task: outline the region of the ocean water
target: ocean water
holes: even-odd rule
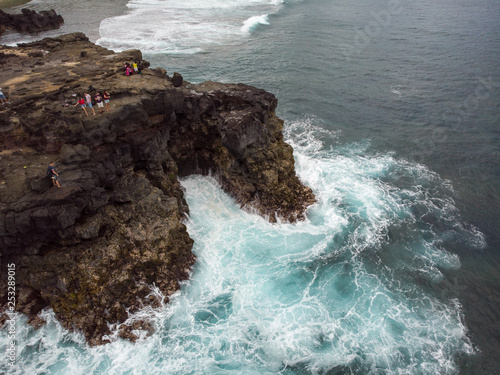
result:
[[[190,176],[182,181],[191,211],[187,224],[197,258],[191,277],[169,303],[156,311],[144,310],[129,319],[148,318],[154,323],[157,332],[135,344],[113,338],[113,344],[89,349],[80,335],[62,330],[49,309],[43,313],[49,323],[36,332],[21,319],[17,330],[18,362],[15,371],[0,363],[0,371],[17,374],[496,374],[500,370],[499,261],[500,127],[500,3],[494,0],[388,1],[305,0],[287,1],[236,0],[134,0],[108,3],[108,13],[87,22],[96,43],[115,50],[139,47],[152,65],[179,72],[192,83],[207,80],[248,83],[275,93],[279,101],[278,115],[285,120],[285,139],[293,146],[297,171],[302,181],[313,189],[319,201],[309,209],[307,221],[295,224],[270,224],[260,217],[242,210],[219,188],[215,177]],[[81,2],[64,1],[65,32],[81,30]],[[7,348],[6,334],[0,333],[0,348]],[[57,9],[61,2],[52,0],[49,6]],[[8,35],[12,43],[23,37]]]

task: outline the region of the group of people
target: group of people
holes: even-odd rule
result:
[[[110,99],[110,95],[108,91],[104,91],[102,96],[98,91],[94,96],[94,99],[101,114],[105,111],[111,111],[110,105],[109,103]],[[79,98],[75,106],[80,105],[87,117],[89,115],[86,108],[89,107],[95,117],[95,111],[93,107],[92,99],[91,95],[84,91],[84,96]],[[104,108],[105,105],[105,110]]]
[[[129,63],[125,63],[124,69],[125,71],[125,75],[128,76],[135,74],[141,74],[141,73],[138,66],[139,66],[137,61],[134,61],[134,62],[131,67]]]
[[[83,97],[79,97],[78,101],[74,106],[80,105],[87,117],[89,114],[87,111],[87,106],[91,110],[93,115],[95,116],[95,111],[93,107],[93,99],[99,110],[101,114],[105,111],[111,111],[110,105],[109,103],[110,99],[110,95],[108,91],[104,91],[102,95],[98,92],[95,93],[94,98],[88,93],[86,92],[83,93]],[[141,74],[141,71],[139,69],[139,63],[135,60],[131,66],[127,61],[124,66],[124,70],[127,77],[134,74]],[[89,92],[94,90],[92,86],[89,86]]]

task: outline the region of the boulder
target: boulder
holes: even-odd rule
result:
[[[175,71],[172,78],[172,82],[174,87],[178,87],[182,86],[183,80],[183,79],[182,75],[176,72]]]
[[[89,147],[81,144],[74,145],[68,144],[64,144],[61,149],[60,154],[60,159],[63,164],[78,164],[90,160],[91,151]]]

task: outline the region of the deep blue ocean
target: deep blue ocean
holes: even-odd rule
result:
[[[35,332],[22,318],[18,326],[18,368],[12,373],[0,361],[0,373],[25,374],[392,374],[500,374],[500,72],[500,1],[496,0],[182,0],[49,1],[35,0],[27,5],[33,9],[55,8],[67,20],[63,28],[36,37],[83,30],[96,43],[117,51],[139,47],[148,61],[197,84],[206,80],[247,83],[270,91],[279,99],[278,114],[285,122],[285,138],[294,148],[297,172],[303,182],[314,190],[318,202],[309,209],[307,221],[295,224],[271,224],[259,216],[241,210],[211,177],[192,176],[182,181],[191,213],[187,223],[197,258],[191,278],[163,309],[142,311],[128,319],[149,318],[157,332],[135,344],[114,338],[111,345],[87,348],[81,335],[64,331],[48,309],[43,313],[49,324]],[[11,44],[31,39],[10,33],[3,40]],[[0,332],[0,351],[7,346],[6,332]]]

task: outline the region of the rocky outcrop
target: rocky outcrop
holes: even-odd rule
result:
[[[283,121],[275,116],[277,101],[273,94],[244,85],[223,85],[212,82],[206,82],[184,94],[189,100],[183,110],[182,116],[178,116],[176,125],[172,127],[170,134],[171,139],[169,151],[178,166],[181,177],[193,173],[204,173],[215,171],[223,188],[235,196],[242,206],[255,210],[273,222],[279,217],[291,222],[304,218],[305,208],[315,201],[310,189],[302,185],[295,173],[292,147],[284,142],[282,133]]]
[[[124,63],[143,59],[139,50],[116,53],[90,43],[83,34],[72,34],[16,47],[1,47],[3,73],[0,84],[12,104],[0,107],[0,239],[2,276],[8,263],[16,263],[17,309],[31,317],[37,325],[36,314],[49,305],[65,327],[82,331],[91,345],[106,343],[109,323],[123,323],[129,313],[147,305],[158,306],[161,302],[151,288],[154,284],[166,297],[179,289],[179,281],[187,279],[194,260],[192,242],[182,221],[188,209],[177,177],[195,173],[212,173],[218,178],[223,188],[235,197],[242,207],[253,210],[275,222],[278,218],[291,222],[303,218],[306,207],[315,201],[310,189],[301,184],[295,173],[292,148],[283,141],[282,130],[283,123],[274,113],[278,101],[273,95],[250,86],[207,82],[197,85],[184,81],[177,73],[172,80],[163,69],[144,69],[140,75],[126,76],[123,72]],[[111,111],[86,115],[76,103],[76,98],[89,91],[89,84],[98,91],[108,90],[111,95]],[[152,327],[146,322],[136,322],[131,326],[121,325],[120,336],[134,340],[136,328],[151,332]],[[45,172],[50,161],[55,161],[63,188],[53,187]],[[0,285],[0,302],[5,308],[7,287]]]
[[[23,8],[20,14],[10,14],[0,10],[0,36],[6,29],[12,29],[22,33],[32,33],[57,28],[64,23],[63,17],[57,14],[53,9],[46,11],[37,12],[29,9]]]

